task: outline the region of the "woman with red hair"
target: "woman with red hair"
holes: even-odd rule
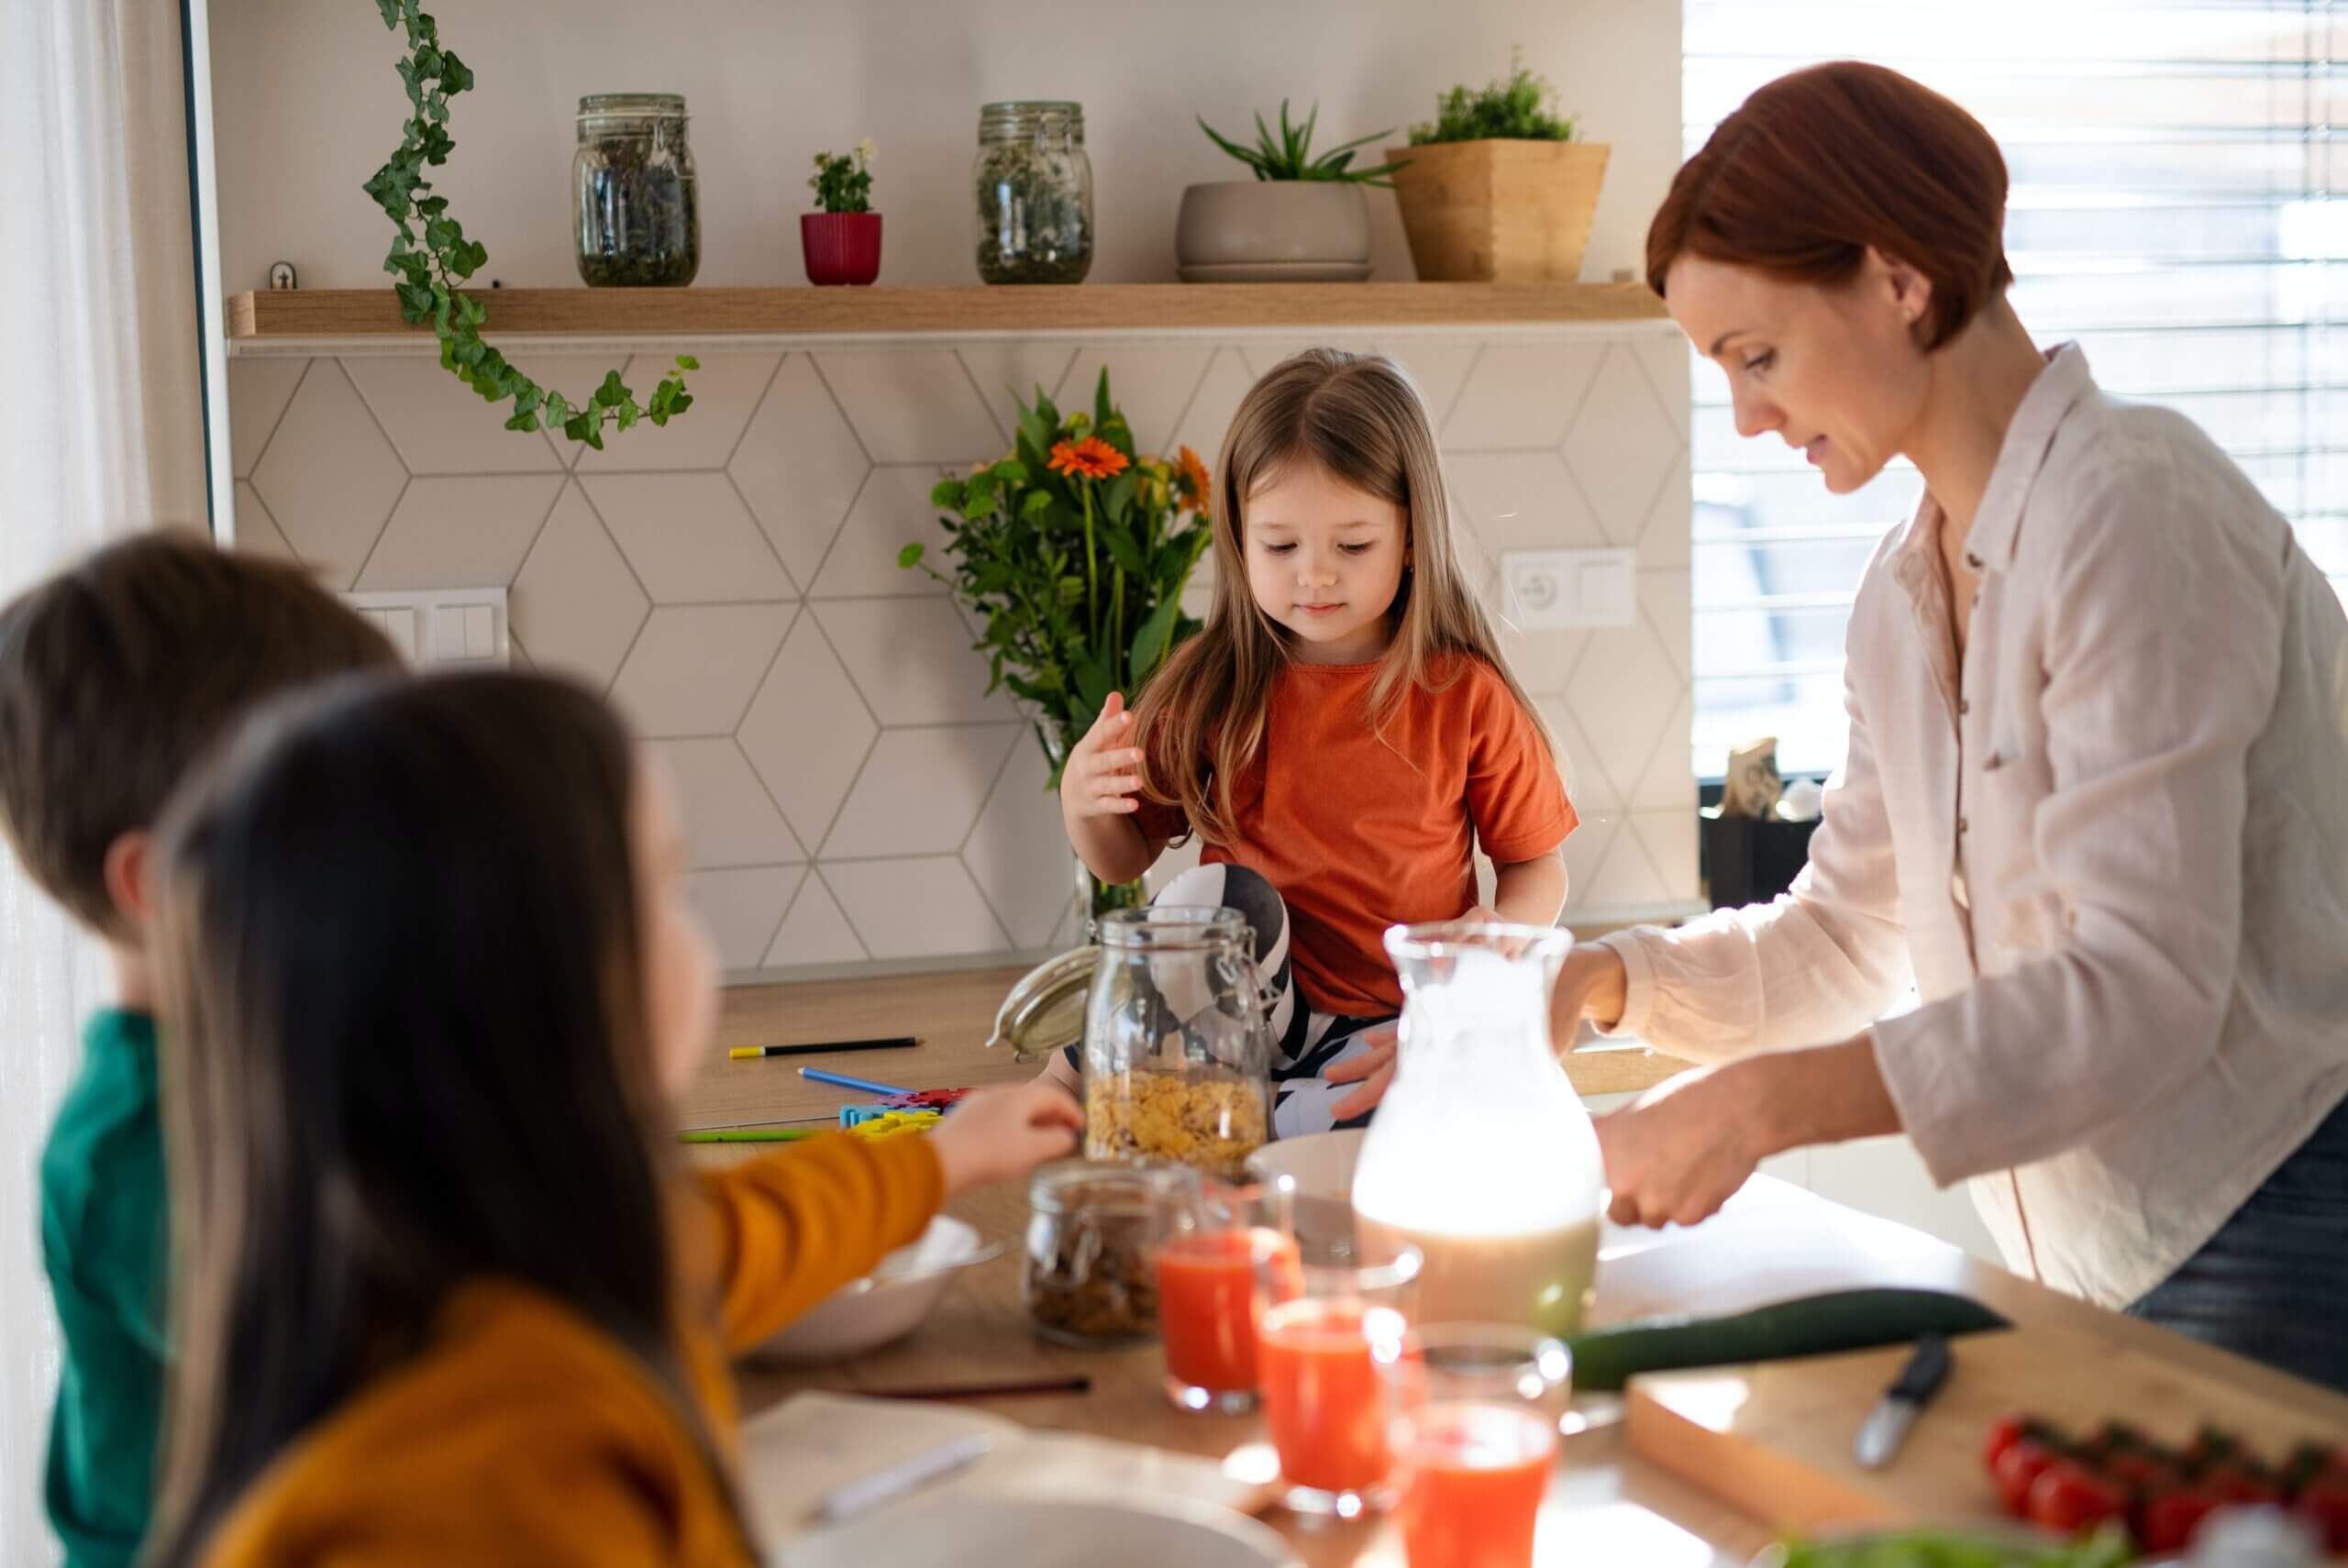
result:
[[[1898,456],[1913,460],[1929,492],[1868,565],[1847,631],[1848,751],[1802,877],[1785,898],[1672,931],[1639,930],[1576,949],[1556,993],[1561,1025],[1583,1014],[1710,1066],[1600,1123],[1619,1220],[1691,1222],[1712,1211],[1775,1152],[1905,1131],[1939,1183],[1962,1179],[2018,1272],[2348,1389],[2348,620],[2283,518],[2204,433],[2179,414],[2102,393],[2076,345],[2042,351],[2007,301],[2004,161],[1985,129],[1956,105],[1886,69],[1840,62],[1789,75],[1757,91],[1680,171],[1649,233],[1647,278],[1694,345],[1726,370],[1739,434],[1802,449],[1833,494],[1855,491]],[[1884,1018],[1913,977],[1922,1006]]]

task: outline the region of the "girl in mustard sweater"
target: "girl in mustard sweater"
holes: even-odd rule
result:
[[[692,1180],[676,1169],[665,1109],[713,1042],[714,961],[682,899],[680,836],[665,785],[632,761],[622,729],[599,700],[556,681],[502,673],[347,687],[271,714],[174,807],[161,840],[158,950],[172,1056],[164,1088],[179,1269],[164,1484],[150,1562],[161,1568],[406,1564],[743,1564],[757,1559],[732,1479],[737,1417],[725,1363],[919,1234],[943,1200],[977,1181],[1014,1176],[1071,1147],[1080,1117],[1066,1095],[1043,1086],[971,1095],[933,1135],[876,1143],[839,1135]]]

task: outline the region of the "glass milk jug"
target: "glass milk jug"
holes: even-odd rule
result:
[[[1352,1189],[1357,1240],[1372,1260],[1411,1244],[1423,1252],[1417,1315],[1422,1320],[1521,1323],[1560,1336],[1578,1331],[1594,1286],[1604,1176],[1595,1130],[1552,1049],[1548,994],[1572,937],[1559,929],[1454,923],[1394,928],[1385,937],[1405,994],[1397,1070],[1362,1145]]]

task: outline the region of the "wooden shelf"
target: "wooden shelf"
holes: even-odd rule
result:
[[[1664,316],[1662,303],[1641,284],[1397,282],[1335,284],[1136,284],[842,288],[781,287],[699,287],[681,289],[506,289],[475,293],[489,308],[488,331],[493,335],[647,336],[921,334],[1535,325],[1652,320]],[[237,339],[364,337],[422,332],[403,323],[388,288],[244,293],[228,301],[228,335]]]

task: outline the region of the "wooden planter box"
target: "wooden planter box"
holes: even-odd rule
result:
[[[1573,282],[1579,274],[1611,148],[1605,144],[1496,139],[1390,149],[1388,161],[1410,163],[1392,176],[1418,277],[1423,282]]]

